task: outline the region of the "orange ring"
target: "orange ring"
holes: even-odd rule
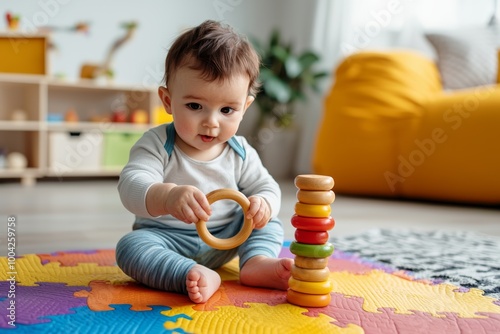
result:
[[[226,250],[234,248],[242,244],[250,235],[253,229],[253,220],[245,218],[243,226],[239,232],[233,237],[226,239],[215,238],[208,230],[206,226],[206,222],[200,219],[196,224],[196,228],[201,239],[208,245],[214,248],[222,250]],[[215,190],[206,195],[209,203],[211,204],[216,201],[223,199],[228,199],[233,200],[241,206],[243,210],[243,214],[245,215],[250,205],[248,198],[240,192],[232,189],[223,189]]]
[[[303,190],[299,189],[296,194],[296,197],[299,202],[306,204],[310,204],[329,205],[334,202],[335,198],[335,193],[331,190],[323,191]]]
[[[322,269],[328,266],[328,257],[320,258],[312,258],[300,256],[296,255],[294,260],[295,266],[298,267],[306,269]]]
[[[300,216],[296,214],[292,216],[291,221],[292,226],[296,228],[296,229],[300,229],[310,231],[327,231],[333,229],[335,225],[335,220],[331,217],[325,217],[321,218],[307,217]]]
[[[302,293],[289,289],[287,292],[287,300],[289,303],[304,307],[325,307],[329,305],[331,301],[331,294],[318,295],[306,294]]]
[[[304,175],[299,175],[295,178],[294,183],[297,188],[303,190],[324,191],[331,190],[334,185],[334,180],[332,177],[328,176],[312,174],[302,174]]]
[[[320,218],[329,217],[331,213],[331,209],[330,205],[318,205],[306,204],[299,202],[297,202],[294,209],[296,214],[300,216]]]

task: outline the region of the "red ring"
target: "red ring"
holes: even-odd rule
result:
[[[301,216],[294,214],[291,219],[291,223],[295,228],[303,230],[312,231],[325,231],[332,230],[335,225],[335,220],[331,217],[327,217],[319,218],[307,217]]]
[[[327,242],[329,238],[329,236],[328,232],[324,231],[311,231],[299,229],[298,228],[295,232],[295,240],[300,243],[308,244],[312,244],[316,245],[323,244]]]

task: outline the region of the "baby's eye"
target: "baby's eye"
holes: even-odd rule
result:
[[[194,110],[200,110],[202,108],[200,104],[196,103],[187,103],[186,105],[189,109]]]
[[[223,107],[221,110],[222,113],[225,114],[231,114],[233,112],[235,112],[233,111],[235,110],[230,107]]]

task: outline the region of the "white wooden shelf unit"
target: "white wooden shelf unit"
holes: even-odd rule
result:
[[[24,184],[32,184],[40,177],[95,176],[111,176],[118,175],[122,166],[110,166],[100,161],[91,165],[86,164],[86,158],[97,154],[102,155],[103,144],[109,134],[132,134],[137,136],[149,128],[154,117],[154,113],[160,104],[155,88],[149,87],[108,84],[98,84],[92,81],[65,82],[42,75],[0,74],[0,150],[6,153],[13,152],[21,152],[27,159],[27,168],[20,169],[0,168],[0,178],[20,178]],[[149,124],[120,123],[114,123],[103,119],[117,109],[121,109],[130,112],[139,108],[148,112]],[[76,147],[63,146],[62,152],[51,152],[52,138],[56,138],[58,133],[72,134],[76,136],[87,135],[87,140]],[[79,122],[49,121],[49,115],[63,115],[71,109],[77,112]],[[20,109],[25,116],[25,120],[13,120],[13,112]],[[59,155],[59,161],[54,161],[55,153]]]

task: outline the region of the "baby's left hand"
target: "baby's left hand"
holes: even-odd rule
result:
[[[267,224],[270,219],[271,212],[268,203],[262,197],[258,196],[249,196],[250,205],[246,215],[246,219],[253,219],[253,225],[255,229],[261,229]]]

